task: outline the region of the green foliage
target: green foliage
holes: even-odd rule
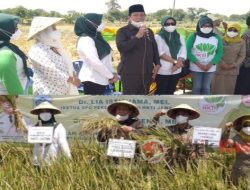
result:
[[[18,7],[5,9],[0,10],[2,12],[19,16],[23,19],[27,20],[31,20],[35,16],[41,16],[60,17],[64,17],[67,23],[74,23],[77,17],[78,17],[84,13],[74,11],[68,11],[67,14],[60,14],[59,12],[53,11],[48,12],[42,9],[38,9],[32,10],[33,9],[28,9],[22,6],[16,6]],[[198,19],[200,15],[208,14],[212,15],[212,17],[228,21],[238,21],[242,22],[250,15],[250,11],[244,14],[240,15],[233,14],[229,17],[219,14],[210,14],[206,9],[202,8],[197,8],[191,7],[186,11],[179,9],[175,9],[173,13],[174,17],[177,21],[189,21],[193,22]],[[108,8],[108,12],[104,14],[104,18],[111,22],[116,22],[127,21],[128,15],[128,10],[120,11],[121,7],[116,0],[109,0],[106,4]],[[158,24],[162,17],[167,16],[171,16],[173,9],[163,9],[157,11],[153,13],[147,13],[147,21],[156,21]]]

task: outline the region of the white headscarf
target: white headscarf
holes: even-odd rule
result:
[[[61,34],[58,30],[54,30],[51,26],[38,33],[35,37],[36,41],[55,48],[62,57],[64,62],[67,64],[69,76],[73,76],[74,71],[71,59],[70,58],[65,52],[62,45],[61,40]],[[79,93],[77,87],[70,83],[69,84],[69,95],[79,95]]]

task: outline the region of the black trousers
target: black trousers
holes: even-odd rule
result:
[[[159,75],[159,73],[156,77],[157,90],[156,90],[155,94],[158,95],[169,95],[174,94],[175,90],[176,90],[176,86],[178,82],[179,78],[179,74],[171,75]]]
[[[237,78],[235,89],[235,94],[240,95],[249,95],[250,93],[250,68],[247,68],[243,66],[240,69],[239,74]]]
[[[152,81],[152,74],[150,73],[148,74],[143,75],[129,74],[121,74],[121,79],[123,90],[123,95],[148,95],[149,93],[149,88]]]
[[[87,95],[104,95],[105,89],[106,89],[106,85],[101,85],[88,81],[84,82],[83,81],[84,89],[84,94]]]

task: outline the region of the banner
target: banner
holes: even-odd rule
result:
[[[57,121],[63,124],[67,132],[67,136],[69,139],[80,138],[84,139],[84,134],[82,130],[85,122],[92,119],[107,117],[113,117],[106,110],[107,106],[116,101],[121,100],[127,100],[137,105],[140,112],[139,118],[146,127],[154,115],[162,109],[168,110],[171,108],[183,103],[188,104],[198,111],[201,114],[199,118],[190,121],[190,124],[194,126],[211,127],[220,128],[224,126],[227,121],[232,121],[242,115],[250,114],[250,96],[196,96],[190,95],[172,96],[125,96],[127,95],[119,96],[88,96],[19,96],[17,100],[17,106],[31,126],[37,123],[37,116],[30,114],[30,110],[43,101],[48,101],[61,110],[63,113],[55,116]],[[4,113],[0,113],[0,140],[5,141],[12,140],[19,141],[24,134],[20,134],[15,130],[15,126],[13,126],[13,118],[10,120],[10,116]],[[165,115],[160,118],[160,125],[166,126],[174,125],[175,121]]]

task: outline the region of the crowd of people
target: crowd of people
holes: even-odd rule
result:
[[[195,167],[199,164],[198,160],[208,158],[208,152],[205,144],[193,141],[194,127],[188,122],[200,118],[200,113],[188,104],[180,104],[165,111],[161,110],[155,114],[147,125],[142,123],[139,118],[140,112],[139,108],[134,104],[126,100],[120,100],[110,104],[106,110],[117,123],[119,127],[115,129],[105,127],[104,125],[96,131],[92,131],[97,142],[108,144],[109,139],[120,139],[135,140],[139,144],[134,136],[149,137],[157,131],[162,129],[166,137],[171,139],[171,145],[164,153],[163,157],[167,162],[166,168],[170,173],[177,167],[187,171],[188,165]],[[5,96],[1,96],[0,100],[0,104],[3,109],[2,116],[12,118],[9,125],[15,125],[9,128],[17,135],[25,135],[33,127],[53,127],[52,140],[50,143],[35,143],[33,147],[33,164],[35,169],[40,172],[42,167],[47,167],[53,164],[57,159],[61,152],[69,159],[73,159],[71,155],[70,147],[67,140],[67,134],[63,124],[58,121],[55,116],[61,114],[61,110],[48,101],[43,101],[32,109],[30,113],[37,116],[37,122],[32,125],[30,121],[24,120],[22,113],[13,106],[13,99],[9,99]],[[227,152],[227,148],[231,149],[235,149],[236,155],[231,174],[231,180],[234,185],[238,185],[240,180],[245,180],[249,182],[250,176],[250,167],[249,163],[250,159],[250,115],[242,113],[240,116],[226,123],[222,133],[219,147],[221,151]],[[166,116],[174,120],[176,125],[166,126],[158,125],[160,117]],[[137,146],[136,151],[135,159],[141,157],[142,150],[142,146]],[[115,164],[119,164],[119,158],[115,157],[111,157]],[[14,122],[19,119],[19,123]],[[23,127],[18,126],[23,125]]]
[[[175,18],[166,16],[161,19],[161,29],[155,34],[145,23],[146,15],[143,5],[136,4],[129,7],[128,14],[128,24],[118,29],[116,36],[116,43],[120,56],[120,61],[116,72],[112,63],[112,50],[109,44],[102,36],[102,32],[105,27],[103,20],[103,15],[95,13],[88,13],[78,18],[75,23],[74,31],[78,38],[76,46],[76,50],[83,64],[78,75],[74,72],[72,61],[65,51],[61,43],[61,33],[57,30],[56,25],[63,18],[43,17],[33,17],[28,37],[35,40],[27,55],[11,42],[20,37],[19,20],[16,16],[0,13],[0,71],[1,75],[0,82],[0,94],[26,94],[30,78],[28,64],[33,70],[33,95],[77,95],[81,82],[84,87],[84,94],[91,95],[103,95],[108,84],[113,84],[120,80],[122,87],[122,95],[149,95],[150,86],[154,81],[157,87],[154,95],[174,94],[178,81],[183,75],[184,70],[190,70],[192,81],[192,94],[250,94],[250,88],[247,81],[249,60],[249,39],[250,17],[245,20],[248,28],[241,37],[242,30],[239,24],[227,24],[219,20],[213,20],[207,16],[202,16],[198,21],[195,31],[185,41],[183,36],[177,31],[177,22]],[[217,28],[223,23],[224,32]]]

